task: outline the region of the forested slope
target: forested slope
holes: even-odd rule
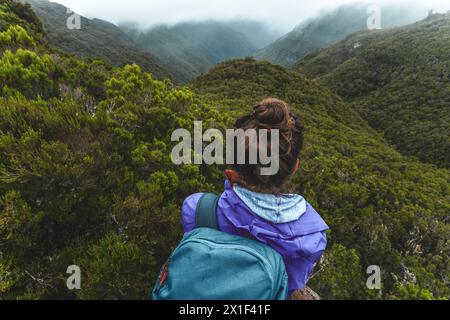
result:
[[[387,139],[404,154],[416,156],[422,161],[435,164],[442,167],[450,168],[450,53],[450,14],[436,14],[420,22],[408,26],[381,31],[356,33],[332,47],[315,52],[299,62],[294,68],[310,77],[318,80],[347,101],[376,129],[383,133]]]
[[[188,89],[172,87],[171,83],[158,81],[135,65],[112,69],[99,60],[84,61],[63,55],[47,47],[39,21],[29,7],[7,0],[0,4],[0,238],[0,299],[73,299],[148,299],[156,275],[171,249],[180,239],[180,206],[185,197],[194,192],[214,189],[207,181],[217,181],[215,168],[173,165],[170,158],[171,147],[170,136],[177,127],[189,128],[195,119],[213,119],[217,127],[223,123],[219,114],[204,104]],[[67,268],[71,265],[79,265],[82,271],[82,291],[69,291],[66,286]]]
[[[318,49],[327,47],[337,42],[342,40],[351,34],[359,31],[368,30],[368,20],[375,12],[367,9],[374,8],[373,3],[362,1],[343,5],[330,12],[324,12],[300,24],[289,33],[268,46],[258,51],[254,56],[258,59],[267,61],[289,67],[296,63],[301,58]],[[380,6],[380,27],[384,29],[390,27],[403,25],[414,22],[425,17],[425,10],[418,8],[416,3],[414,6],[394,3]]]
[[[156,78],[161,79],[169,78],[170,76],[162,61],[149,53],[137,47],[127,35],[118,27],[108,22],[97,19],[89,19],[81,17],[80,29],[71,29],[67,28],[67,21],[73,13],[67,8],[59,4],[45,0],[24,0],[32,5],[34,10],[41,20],[46,31],[48,41],[52,46],[61,50],[67,53],[73,54],[81,58],[101,59],[110,64],[117,66],[134,63],[138,64],[144,71],[151,72]]]

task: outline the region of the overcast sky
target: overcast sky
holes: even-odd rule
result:
[[[271,26],[279,31],[285,32],[289,31],[303,20],[316,14],[320,11],[330,9],[345,3],[352,3],[356,0],[125,0],[52,0],[70,8],[77,13],[90,18],[100,18],[115,23],[133,21],[145,27],[163,23],[172,24],[179,22],[195,20],[244,18],[248,19],[265,21]],[[438,11],[445,11],[450,10],[450,0],[403,0],[410,4],[414,1]],[[371,3],[391,3],[396,1],[388,0],[375,0]]]

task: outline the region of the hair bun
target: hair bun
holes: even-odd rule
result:
[[[267,99],[262,101],[260,105],[254,107],[253,111],[253,115],[256,120],[262,125],[266,125],[272,127],[272,128],[277,127],[281,128],[289,126],[290,115],[289,110],[287,106],[283,101],[276,99]]]
[[[235,123],[235,128],[245,131],[250,130],[256,130],[259,134],[261,130],[267,130],[271,135],[266,137],[271,140],[265,142],[257,138],[256,145],[252,144],[251,139],[245,138],[245,143],[242,143],[243,149],[235,148],[234,155],[235,164],[233,168],[239,173],[239,183],[245,187],[254,191],[266,193],[280,193],[282,186],[292,174],[297,165],[300,153],[303,147],[304,141],[304,136],[303,127],[300,119],[290,112],[289,104],[277,99],[270,98],[264,100],[258,105],[254,107],[252,112],[237,119]],[[272,146],[278,147],[278,160],[279,168],[278,172],[274,175],[269,176],[263,175],[261,169],[268,166],[261,161],[261,157],[258,158],[256,164],[246,160],[251,158],[251,154],[256,146],[259,156],[262,152],[272,153]],[[244,163],[238,163],[237,159],[242,156],[244,152]],[[273,135],[273,130],[278,131]]]

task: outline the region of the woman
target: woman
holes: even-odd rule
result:
[[[279,172],[273,176],[265,176],[260,174],[262,164],[240,164],[225,172],[226,176],[225,189],[219,200],[217,214],[219,229],[224,232],[234,235],[252,238],[269,246],[282,255],[289,278],[289,292],[291,297],[299,296],[301,290],[305,288],[314,266],[320,259],[326,247],[326,231],[328,227],[321,217],[309,203],[301,196],[296,194],[286,193],[286,183],[300,168],[299,156],[304,144],[304,128],[299,119],[292,114],[285,102],[275,99],[266,99],[254,108],[252,112],[236,121],[236,129],[272,130],[279,129]],[[182,215],[184,230],[187,234],[195,228],[195,215],[197,204],[203,194],[194,194],[186,199],[183,206]],[[249,159],[250,146],[247,142],[245,147],[246,159]],[[270,148],[270,144],[263,144],[258,142],[257,150],[261,148]],[[264,150],[266,155],[268,150]]]

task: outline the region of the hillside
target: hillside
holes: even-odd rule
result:
[[[272,44],[256,53],[255,56],[258,60],[263,60],[278,64],[285,66],[291,66],[300,59],[317,49],[324,48],[337,42],[343,39],[349,35],[358,31],[367,30],[367,22],[369,15],[367,11],[370,3],[355,3],[348,5],[344,5],[331,12],[323,13],[314,18],[310,19],[298,26],[292,31]],[[381,28],[403,25],[414,22],[424,17],[427,14],[419,12],[416,7],[396,5],[386,5],[381,8]]]
[[[214,65],[222,61],[237,58],[244,58],[274,40],[276,36],[263,25],[257,22],[239,21],[222,21],[186,22],[171,26],[157,26],[146,31],[142,31],[131,25],[122,25],[122,29],[130,36],[139,47],[159,58],[167,65],[173,77],[181,83],[187,83],[191,81]]]
[[[450,14],[436,14],[420,22],[408,26],[383,31],[358,33],[331,47],[311,54],[297,64],[294,68],[312,78],[316,78],[347,101],[352,103],[354,107],[374,128],[378,130],[405,155],[417,156],[420,160],[443,167],[450,167],[450,76],[449,72],[450,60],[450,39],[448,35],[450,31]]]
[[[32,5],[35,12],[41,20],[45,28],[50,45],[67,53],[74,54],[80,58],[84,58],[101,59],[115,66],[121,66],[131,63],[135,63],[139,65],[146,71],[151,72],[159,79],[170,78],[162,62],[150,54],[138,48],[125,34],[120,28],[108,22],[97,19],[91,20],[81,16],[81,30],[69,30],[66,25],[67,20],[71,15],[66,7],[56,3],[45,0],[25,0]]]
[[[88,61],[65,55],[49,47],[39,20],[29,7],[11,0],[2,0],[0,7],[0,299],[149,299],[149,291],[163,263],[182,235],[180,208],[186,196],[203,191],[221,191],[223,187],[223,166],[177,166],[171,160],[171,133],[180,127],[193,131],[193,121],[201,120],[217,129],[230,128],[236,115],[248,110],[263,97],[272,96],[287,100],[307,126],[307,148],[302,156],[303,170],[291,181],[295,191],[304,195],[323,216],[331,227],[329,248],[311,285],[325,299],[448,299],[448,253],[450,172],[406,158],[385,143],[354,110],[323,86],[299,74],[271,64],[250,59],[222,63],[195,81],[192,88],[174,86],[155,79],[136,65],[112,68],[100,60]],[[365,289],[368,265],[379,265],[383,272],[383,290],[381,294]],[[78,265],[82,271],[82,290],[69,291],[66,286],[67,266]]]

